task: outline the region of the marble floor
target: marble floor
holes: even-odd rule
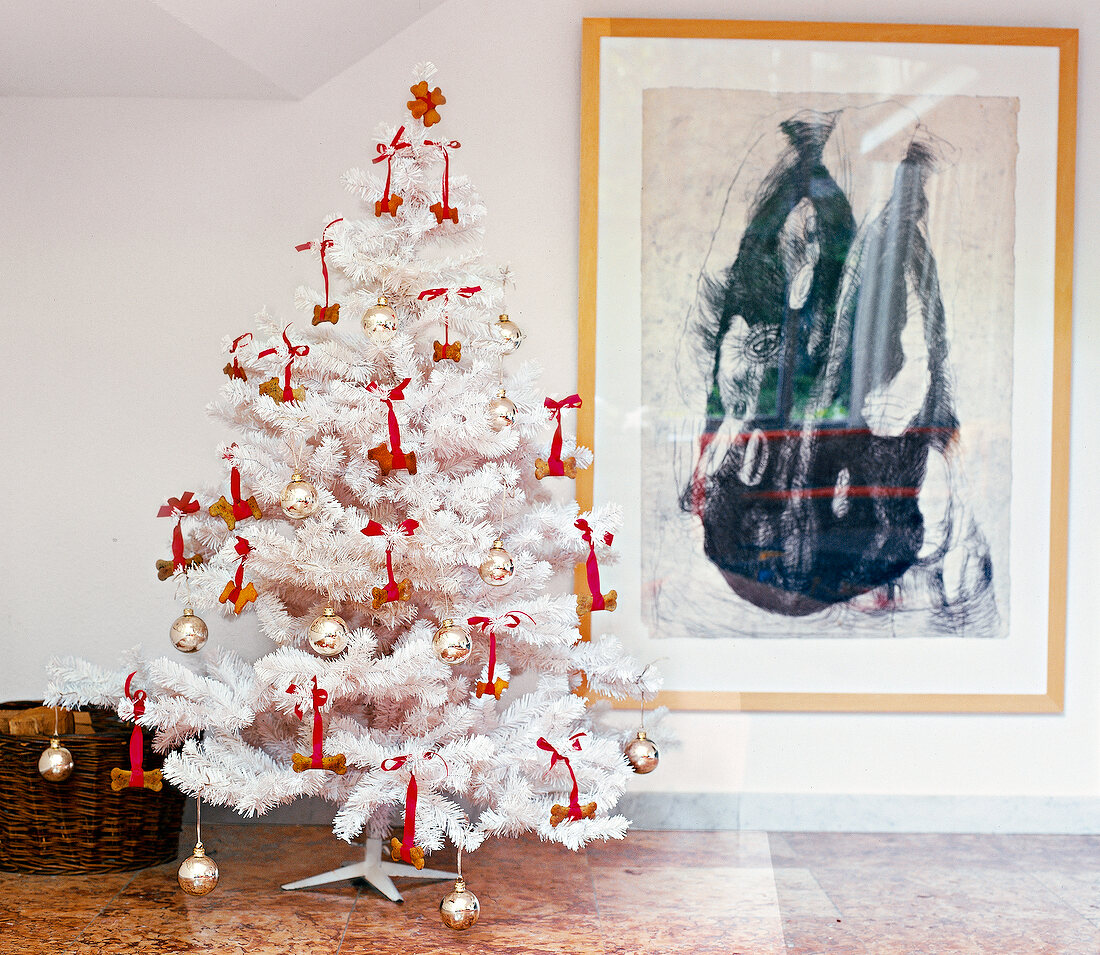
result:
[[[219,887],[203,899],[187,897],[176,887],[174,863],[131,873],[58,877],[0,873],[0,952],[10,955],[219,952],[225,955],[354,955],[435,955],[470,952],[510,955],[647,955],[654,952],[747,955],[938,955],[957,952],[996,955],[1097,955],[1100,951],[1100,837],[696,832],[631,832],[622,843],[595,844],[579,854],[529,839],[488,844],[464,860],[465,878],[482,903],[481,920],[465,934],[449,931],[439,921],[438,904],[452,883],[399,880],[406,902],[397,906],[365,886],[346,882],[288,893],[279,885],[356,860],[356,850],[337,842],[325,827],[208,824],[203,839],[222,869]],[[429,864],[449,869],[454,857],[440,853]],[[190,852],[186,831],[180,858]]]

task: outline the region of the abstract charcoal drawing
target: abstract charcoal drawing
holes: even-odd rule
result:
[[[648,599],[651,622],[664,631],[680,611],[671,603],[667,567],[684,548],[694,549],[691,585],[713,610],[711,635],[729,635],[717,622],[737,610],[744,636],[1004,636],[1007,563],[973,509],[974,489],[963,450],[967,431],[1009,419],[1012,363],[966,359],[965,380],[959,378],[954,353],[980,345],[983,335],[965,332],[968,316],[947,314],[982,296],[1003,254],[1003,238],[993,241],[988,278],[964,274],[952,242],[936,247],[929,222],[939,212],[941,222],[967,210],[934,208],[959,198],[937,180],[946,173],[958,183],[957,164],[980,168],[938,131],[936,109],[920,111],[898,101],[863,97],[829,107],[774,108],[754,124],[759,131],[726,191],[711,190],[717,212],[703,263],[681,296],[681,325],[664,404],[666,428],[677,403],[694,426],[658,440],[672,466],[651,469],[642,483],[667,498],[673,492],[681,532],[647,531],[655,557]],[[977,411],[981,421],[966,422],[958,400],[963,387],[1001,391],[1002,408]],[[1011,298],[999,316],[999,348],[1012,336]],[[643,349],[643,381],[656,370],[654,349]],[[702,637],[707,628],[689,622],[685,632]],[[1014,116],[1010,103],[993,121]],[[650,248],[649,261],[669,252]]]

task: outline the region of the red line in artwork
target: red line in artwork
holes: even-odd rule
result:
[[[834,487],[819,487],[798,489],[762,491],[748,491],[745,496],[769,500],[775,500],[795,498],[816,498],[831,497],[838,493]],[[915,487],[867,486],[854,486],[843,490],[843,496],[865,498],[878,497],[897,498],[918,497],[920,489]]]
[[[746,443],[752,435],[758,433],[768,440],[801,436],[808,433],[814,438],[848,437],[859,435],[869,435],[873,433],[868,428],[817,428],[809,432],[801,428],[793,429],[779,429],[744,432],[740,432],[730,439],[730,444]],[[923,434],[953,434],[956,429],[951,427],[929,427],[909,427],[900,435],[895,437],[894,440],[904,436]]]

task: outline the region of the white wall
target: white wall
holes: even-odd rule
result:
[[[168,653],[166,628],[177,612],[170,585],[156,581],[152,562],[166,553],[171,524],[153,519],[160,502],[218,473],[214,447],[225,435],[202,411],[222,379],[221,335],[245,331],[261,305],[291,319],[294,287],[315,280],[315,263],[292,247],[315,236],[329,212],[355,212],[338,179],[345,168],[370,162],[375,123],[401,117],[412,64],[430,58],[446,95],[445,133],[464,143],[455,164],[478,184],[490,212],[486,249],[491,259],[510,262],[519,284],[510,309],[531,335],[525,350],[542,356],[548,391],[567,393],[575,381],[581,17],[588,15],[819,19],[1079,27],[1081,31],[1067,689],[1064,716],[676,714],[667,727],[685,741],[679,751],[666,750],[659,773],[637,781],[637,790],[814,794],[1015,795],[1100,798],[1100,671],[1091,598],[1100,569],[1095,513],[1098,461],[1092,411],[1100,391],[1095,315],[1100,304],[1100,231],[1096,180],[1100,173],[1100,138],[1094,121],[1100,88],[1093,52],[1100,39],[1100,12],[1093,0],[867,0],[674,3],[668,0],[450,0],[302,102],[0,99],[0,306],[5,314],[2,377],[7,482],[0,539],[0,700],[41,696],[45,662],[53,653],[77,653],[108,664],[138,641]],[[218,618],[221,640],[257,653],[265,647],[248,622],[230,626]]]

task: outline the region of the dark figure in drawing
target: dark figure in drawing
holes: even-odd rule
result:
[[[857,142],[844,124],[869,118],[852,111],[801,113],[780,124],[789,146],[758,188],[734,263],[708,286],[703,338],[711,370],[706,429],[692,482],[682,502],[703,521],[706,554],[738,595],[765,610],[791,616],[805,615],[873,591],[884,610],[902,607],[901,578],[920,587],[919,602],[945,618],[945,630],[974,622],[975,598],[992,614],[992,569],[985,541],[973,523],[959,521],[961,510],[950,496],[936,508],[934,533],[928,534],[930,502],[920,500],[931,454],[948,459],[958,428],[952,397],[944,312],[934,255],[928,243],[926,183],[936,162],[934,142],[917,122],[900,147],[894,137],[893,179],[864,179],[837,147]],[[944,557],[953,549],[950,580],[944,581]]]

